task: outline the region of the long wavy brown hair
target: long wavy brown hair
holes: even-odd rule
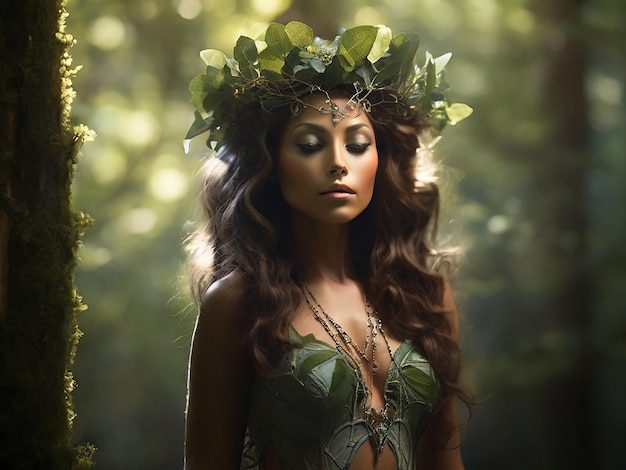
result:
[[[235,271],[241,276],[243,289],[239,309],[248,326],[247,343],[259,374],[269,374],[278,354],[290,343],[288,329],[301,299],[296,268],[291,260],[290,213],[275,176],[275,160],[282,131],[291,114],[288,108],[268,114],[259,104],[250,104],[238,114],[238,121],[228,128],[217,155],[207,161],[203,176],[202,201],[203,223],[191,236],[188,244],[192,293],[198,305],[211,283]],[[472,397],[459,385],[460,359],[459,347],[453,337],[442,306],[446,274],[440,267],[446,260],[446,254],[434,249],[440,198],[437,185],[429,179],[420,179],[419,174],[433,162],[421,161],[425,153],[419,150],[419,135],[427,126],[424,116],[404,103],[392,90],[378,90],[367,95],[371,106],[368,115],[375,131],[379,162],[373,198],[367,209],[350,223],[350,247],[357,275],[373,305],[377,306],[386,329],[401,338],[413,338],[419,343],[439,378],[444,396],[455,395],[468,404]]]

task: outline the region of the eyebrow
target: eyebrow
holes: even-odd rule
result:
[[[326,126],[320,125],[313,123],[307,122],[303,122],[296,125],[292,130],[292,132],[301,127],[305,127],[324,133],[330,132]],[[360,123],[354,124],[346,128],[346,134],[352,133],[363,127],[371,128],[364,122]]]

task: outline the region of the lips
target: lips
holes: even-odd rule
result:
[[[321,195],[328,194],[336,193],[355,194],[355,191],[350,188],[349,186],[340,184],[334,184],[328,188],[320,193]]]

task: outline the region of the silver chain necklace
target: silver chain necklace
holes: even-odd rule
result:
[[[321,305],[306,286],[302,286],[303,293],[308,306],[313,313],[316,319],[323,327],[332,339],[336,346],[349,354],[352,359],[361,367],[364,363],[369,363],[370,359],[367,355],[367,350],[369,346],[369,337],[372,336],[373,366],[373,375],[376,371],[375,354],[376,345],[375,338],[375,325],[372,316],[372,312],[368,302],[366,300],[367,312],[366,331],[364,348],[362,350],[357,344],[341,326],[331,317],[326,312]],[[350,349],[356,354],[356,358],[346,350]]]
[[[367,315],[365,344],[362,350],[342,327],[328,314],[306,286],[302,286],[305,301],[315,317],[332,339],[338,351],[349,357],[360,368],[366,363],[370,362],[367,352],[369,344],[369,337],[371,340],[372,358],[371,356],[372,384],[377,371],[378,365],[376,361],[377,335],[380,332],[391,360],[390,366],[395,362],[389,343],[382,327],[382,321],[374,311],[366,296],[365,301]],[[388,432],[394,413],[393,405],[389,404],[384,396],[384,406],[379,411],[367,405],[371,401],[372,390],[365,384],[363,375],[361,375],[369,399],[364,402],[364,412],[369,434],[374,444],[378,460],[387,439]]]

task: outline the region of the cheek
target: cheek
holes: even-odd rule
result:
[[[278,174],[278,179],[280,187],[284,197],[289,200],[297,196],[300,190],[308,185],[310,181],[310,174],[303,165],[299,165],[289,161],[285,162],[281,162]]]
[[[285,184],[289,185],[292,183],[296,182],[300,183],[306,181],[308,173],[305,165],[300,164],[296,164],[288,159],[284,160],[279,163],[279,169],[278,174],[281,185]]]
[[[306,188],[310,187],[312,178],[311,176],[313,172],[305,160],[295,161],[287,156],[283,156],[278,159],[277,171],[278,181],[282,194],[288,204],[292,204],[299,200],[302,196],[308,192]]]
[[[373,189],[374,183],[377,175],[378,167],[379,162],[377,157],[371,159],[363,166],[362,171],[362,177],[364,182]]]

